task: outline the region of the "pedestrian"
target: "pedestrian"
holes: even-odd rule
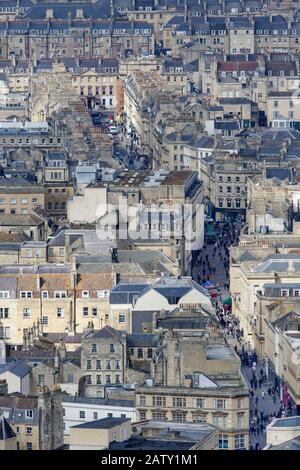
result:
[[[274,405],[276,402],[276,394],[274,394],[273,401]]]
[[[265,391],[263,389],[262,393],[262,397],[264,400],[265,396]]]
[[[263,376],[264,372],[262,368],[261,367],[260,372],[261,378]]]
[[[260,431],[263,432],[264,430],[264,426],[262,422],[260,425]]]
[[[258,402],[259,400],[257,396],[255,399],[255,404],[258,405]]]
[[[271,388],[269,386],[268,391],[269,396],[271,396],[272,392]]]

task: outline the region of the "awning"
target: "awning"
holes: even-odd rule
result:
[[[223,305],[232,305],[232,298],[230,297],[228,297],[222,300]]]

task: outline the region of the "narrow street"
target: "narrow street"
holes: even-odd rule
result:
[[[228,274],[229,264],[229,247],[234,243],[238,243],[241,225],[237,224],[226,225],[220,224],[217,227],[217,242],[213,244],[205,244],[198,257],[197,262],[193,268],[193,279],[202,284],[208,280],[217,287],[216,291],[218,295],[212,300],[219,302],[230,295]],[[270,377],[260,386],[258,380],[257,389],[253,388],[253,397],[250,395],[250,419],[249,421],[250,449],[263,449],[266,444],[266,437],[265,428],[272,420],[275,415],[281,416],[281,405],[279,395],[269,395],[268,391],[273,387],[274,384]],[[251,393],[252,366],[252,362],[247,366],[241,364],[241,370]],[[236,339],[233,333],[226,339],[234,347],[236,346],[239,353],[242,354],[241,345]],[[265,373],[265,364],[260,364],[257,359],[256,364],[256,377],[260,378],[260,369]]]
[[[253,449],[256,449],[258,443],[261,450],[266,446],[266,435],[265,428],[267,424],[272,421],[273,417],[279,413],[281,407],[280,398],[276,395],[269,395],[268,390],[273,387],[273,383],[270,379],[263,383],[261,387],[257,386],[257,390],[253,389],[254,394],[252,398],[250,395],[250,421],[249,425],[250,433],[250,437],[249,442]],[[250,382],[252,377],[252,368],[250,364],[249,366],[242,366],[242,373],[249,387],[249,390],[251,390]],[[265,365],[257,360],[256,363],[256,375],[259,376],[261,368],[265,373]],[[267,417],[269,418],[262,422],[262,414],[263,412],[263,417]],[[274,403],[274,396],[276,401]],[[264,391],[264,399],[263,397],[263,393]]]

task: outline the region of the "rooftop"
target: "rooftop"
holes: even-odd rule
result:
[[[126,422],[131,421],[129,418],[104,418],[102,419],[93,421],[74,426],[73,427],[73,428],[94,429],[110,429],[120,425]]]

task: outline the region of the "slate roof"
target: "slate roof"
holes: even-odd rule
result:
[[[22,379],[27,375],[30,373],[30,367],[22,360],[21,360],[16,363],[7,363],[3,365],[0,365],[0,374],[7,372],[9,372],[18,377]]]
[[[120,339],[121,335],[122,335],[122,331],[118,331],[108,325],[107,325],[100,330],[99,330],[91,332],[87,332],[83,337],[85,339],[91,339],[95,338],[100,339],[110,339],[108,338]]]
[[[252,272],[263,273],[283,272],[287,272],[290,260],[294,261],[294,266],[295,272],[300,272],[300,254],[281,254],[269,256],[268,259],[252,268]]]
[[[38,19],[46,19],[46,9],[53,9],[53,17],[56,19],[68,19],[68,15],[70,12],[72,20],[76,18],[76,9],[83,9],[83,18],[99,19],[108,17],[105,13],[101,11],[101,6],[97,7],[91,3],[76,3],[72,4],[65,2],[67,3],[56,3],[36,4],[24,15],[28,18],[33,20]]]
[[[15,438],[16,436],[16,435],[11,427],[3,415],[0,415],[0,441],[3,441],[11,438]]]
[[[279,327],[281,330],[289,320],[289,318],[297,316],[299,319],[299,323],[300,321],[300,314],[293,311],[291,311],[279,319],[276,320],[272,322],[272,323],[274,327]]]
[[[143,293],[150,289],[150,285],[146,283],[120,283],[110,291],[110,304],[129,304],[133,303],[133,297],[139,297]]]
[[[82,397],[66,395],[62,395],[62,402],[69,403],[74,403],[89,404],[103,406],[117,406],[134,408],[135,404],[134,400],[112,399],[100,398]]]
[[[93,429],[110,429],[116,426],[118,426],[124,423],[129,421],[130,423],[130,418],[104,418],[102,419],[90,422],[84,423],[75,426],[71,426],[74,428]]]
[[[128,334],[126,337],[127,346],[130,347],[156,347],[159,341],[160,336],[156,334],[142,334],[137,333],[133,334]]]
[[[268,450],[272,450],[277,451],[275,450],[284,451],[291,451],[289,450],[296,451],[300,451],[300,436],[296,436],[295,438],[289,440],[278,445],[272,446],[267,449]]]

